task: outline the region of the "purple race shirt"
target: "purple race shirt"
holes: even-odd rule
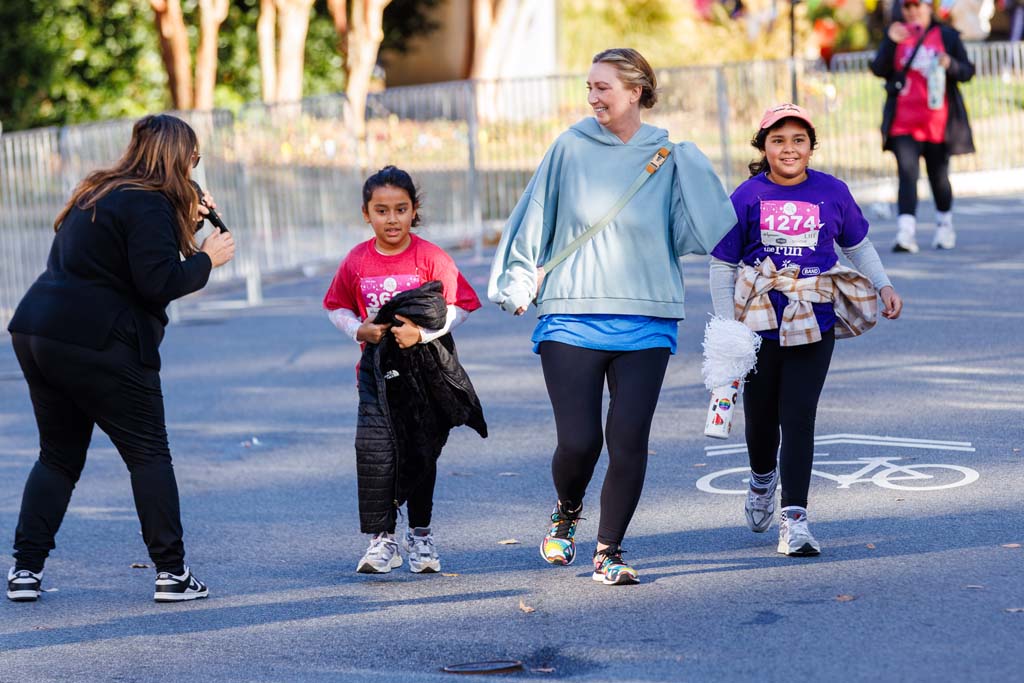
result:
[[[740,185],[730,196],[739,221],[711,252],[714,257],[730,263],[757,266],[770,257],[778,269],[794,265],[800,266],[800,278],[816,276],[831,269],[838,261],[835,243],[846,249],[855,246],[867,237],[869,225],[844,182],[828,174],[807,169],[808,178],[798,185],[784,186],[774,184],[763,174],[751,178]],[[824,332],[836,325],[833,305],[814,303],[813,307],[820,329]],[[783,293],[769,292],[779,321],[788,301]],[[759,333],[764,337],[778,339],[776,330]]]

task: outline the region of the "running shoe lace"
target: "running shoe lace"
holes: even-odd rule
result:
[[[551,536],[557,538],[569,538],[570,532],[575,524],[579,521],[585,519],[580,516],[571,516],[556,510],[552,515],[552,520],[553,524]]]

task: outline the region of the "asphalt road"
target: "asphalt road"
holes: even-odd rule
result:
[[[465,429],[455,432],[440,462],[434,526],[445,574],[362,576],[352,571],[367,542],[358,532],[353,449],[357,347],[332,329],[318,305],[331,273],[267,287],[267,305],[238,311],[225,305],[225,295],[191,297],[164,342],[164,382],[169,428],[181,493],[189,563],[212,588],[209,600],[171,606],[152,603],[153,571],[129,566],[149,562],[138,529],[126,470],[106,437],[96,432],[88,463],[47,566],[42,600],[33,604],[0,603],[0,681],[461,681],[439,671],[446,664],[497,659],[522,660],[523,671],[485,680],[669,681],[1022,680],[1020,654],[1024,636],[1024,418],[1024,199],[965,199],[956,205],[960,243],[955,251],[881,256],[907,304],[903,318],[838,345],[818,414],[819,454],[811,494],[811,526],[824,548],[819,558],[794,559],[775,554],[776,533],[752,535],[743,523],[742,496],[700,490],[698,479],[724,490],[741,478],[709,475],[745,465],[741,438],[713,442],[701,436],[706,398],[699,374],[699,343],[709,302],[703,259],[687,261],[689,312],[654,421],[646,490],[624,545],[642,576],[638,587],[605,587],[589,579],[603,464],[595,476],[579,535],[581,560],[569,567],[546,567],[536,551],[554,498],[549,472],[554,430],[537,357],[530,351],[531,320],[511,318],[488,304],[455,333],[461,356],[480,394],[492,434],[486,441]],[[38,452],[28,393],[7,340],[0,345],[0,564],[7,565],[24,480]],[[482,295],[488,266],[462,255],[459,263]],[[894,236],[892,220],[878,220],[871,234],[883,249]]]

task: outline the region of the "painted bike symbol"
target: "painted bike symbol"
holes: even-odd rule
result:
[[[932,491],[954,488],[971,484],[979,478],[979,472],[966,467],[947,464],[897,464],[901,457],[863,457],[853,460],[815,461],[812,475],[837,482],[840,489],[846,489],[857,483],[872,483],[882,488],[904,491]],[[702,477],[695,483],[698,489],[707,493],[743,495],[747,492],[749,484],[749,467],[738,467],[716,471]],[[831,473],[818,468],[833,466],[860,466],[857,470],[848,474]],[[815,457],[828,454],[816,452]]]

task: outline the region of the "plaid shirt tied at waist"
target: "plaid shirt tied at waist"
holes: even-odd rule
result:
[[[755,332],[778,329],[781,347],[796,346],[821,341],[821,331],[812,307],[812,303],[832,303],[837,320],[835,334],[837,339],[858,336],[876,326],[878,313],[877,292],[868,279],[857,271],[838,264],[825,273],[813,277],[799,278],[800,266],[792,265],[778,271],[770,257],[756,267],[743,265],[738,273],[734,294],[735,316]],[[773,290],[783,293],[789,299],[780,325],[768,293]]]

